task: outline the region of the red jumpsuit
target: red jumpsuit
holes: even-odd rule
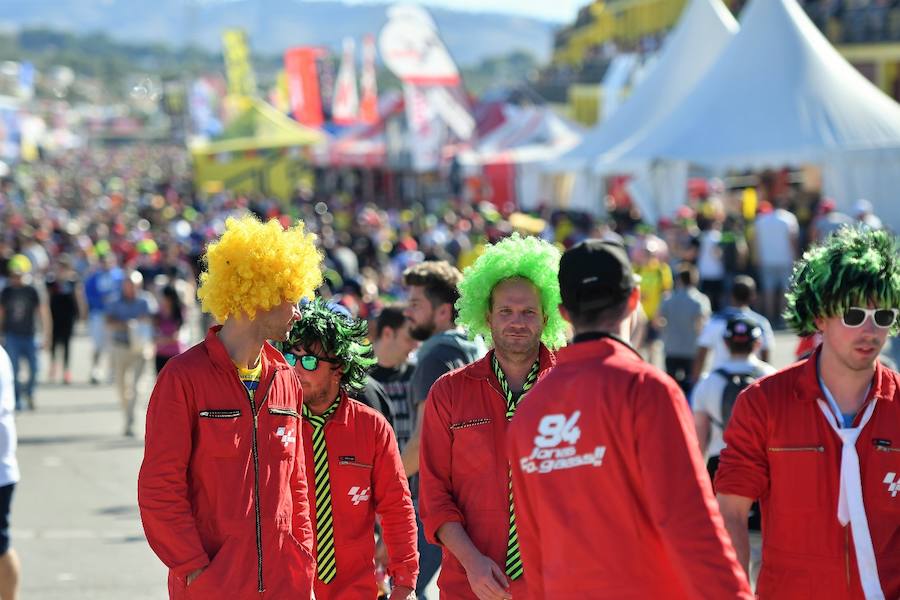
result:
[[[380,516],[383,536],[390,558],[388,572],[393,578],[393,583],[415,589],[418,571],[417,532],[412,501],[393,430],[381,414],[342,393],[339,408],[324,425],[332,499],[337,576],[327,584],[315,579],[315,595],[317,600],[372,600],[377,596],[374,561],[375,514]],[[311,423],[303,421],[303,444],[309,474],[314,472]],[[310,483],[310,504],[315,505],[315,490]]]
[[[698,447],[691,411],[675,381],[643,361],[632,349],[616,339],[602,339],[577,343],[559,350],[557,367],[527,394],[512,421],[508,442],[518,527],[525,570],[525,592],[515,598],[565,600],[599,599],[622,600],[716,600],[753,598],[726,531]]]
[[[221,328],[213,326],[204,341],[169,361],[159,376],[148,406],[145,453],[138,480],[138,500],[145,533],[152,549],[169,568],[169,594],[171,599],[310,599],[314,564],[303,446],[296,443],[302,394],[296,377],[280,353],[267,343],[261,354],[262,369],[259,386],[252,402],[216,332]],[[202,566],[206,569],[186,589],[184,577]]]
[[[420,452],[420,510],[427,540],[440,544],[435,532],[444,524],[453,521],[461,523],[477,549],[504,569],[509,533],[509,468],[504,451],[508,424],[506,417],[506,401],[491,367],[492,351],[484,357],[465,367],[449,372],[436,381],[428,396],[423,419]],[[456,558],[445,547],[438,582],[442,598],[463,599],[477,599],[469,585],[465,570]],[[555,362],[553,354],[541,344],[538,382],[548,373]],[[519,581],[529,576],[528,569]]]
[[[816,403],[823,396],[815,370],[819,349],[810,358],[752,384],[739,397],[725,433],[726,449],[722,452],[716,479],[716,492],[760,500],[763,538],[762,566],[756,591],[762,600],[793,600],[812,597],[818,600],[863,600],[850,524],[845,528],[836,520],[842,445]],[[891,487],[900,480],[900,404],[897,400],[900,376],[878,362],[867,402],[877,397],[876,408],[857,441],[864,504],[882,588],[887,599],[900,599],[900,485]]]

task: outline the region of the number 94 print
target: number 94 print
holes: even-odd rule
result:
[[[606,446],[598,446],[590,451],[579,454],[576,445],[581,435],[577,422],[580,416],[580,411],[576,411],[569,416],[562,414],[553,414],[544,416],[538,426],[539,435],[534,438],[535,446],[529,456],[520,458],[520,467],[525,474],[543,474],[555,471],[585,466],[601,467],[606,450]]]

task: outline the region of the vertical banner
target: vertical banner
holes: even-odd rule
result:
[[[378,41],[380,54],[385,64],[403,83],[414,168],[418,170],[428,170],[424,165],[438,166],[440,156],[432,157],[433,143],[442,143],[451,131],[460,141],[470,141],[475,135],[475,121],[471,114],[458,69],[438,33],[436,24],[425,9],[414,5],[394,5],[388,11],[388,21],[380,32]],[[419,137],[416,128],[427,133],[424,139]],[[411,106],[413,102],[424,105],[425,112],[419,107]]]
[[[298,122],[308,127],[319,128],[323,125],[322,101],[320,93],[318,72],[316,62],[322,52],[318,48],[304,47],[298,47],[287,50],[284,57],[289,101],[291,113]]]
[[[188,107],[190,118],[190,134],[208,137],[213,137],[221,133],[222,125],[215,111],[216,91],[210,83],[203,79],[196,79],[189,90]]]
[[[420,172],[436,170],[440,164],[441,150],[444,140],[445,126],[429,102],[425,88],[409,83],[404,83],[403,87],[408,130],[408,142],[413,170]]]
[[[225,60],[229,94],[241,97],[252,97],[257,94],[255,75],[251,65],[247,37],[244,31],[237,29],[228,29],[223,32],[223,51]]]
[[[363,40],[362,53],[363,63],[362,61],[361,84],[362,96],[359,113],[359,119],[362,123],[373,124],[378,123],[378,104],[375,59],[375,39],[373,35],[366,35]]]
[[[349,125],[358,121],[359,101],[356,83],[355,54],[355,45],[352,38],[344,38],[342,59],[336,80],[332,111],[332,120],[339,125]]]

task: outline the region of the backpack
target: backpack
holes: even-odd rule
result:
[[[730,373],[723,368],[718,368],[713,372],[726,379],[726,384],[722,392],[721,405],[721,422],[713,421],[724,431],[732,413],[733,408],[739,394],[744,389],[763,374],[756,369],[749,373]]]

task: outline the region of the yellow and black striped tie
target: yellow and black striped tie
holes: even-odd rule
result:
[[[338,408],[339,400],[337,400],[321,415],[313,415],[304,403],[302,410],[303,417],[312,425],[312,446],[314,462],[315,520],[317,576],[326,585],[336,577],[336,563],[334,542],[333,513],[329,473],[328,459],[324,427],[327,420]]]
[[[505,573],[513,580],[517,579],[522,576],[523,572],[514,507],[514,502],[511,475],[509,481],[509,520],[510,524],[505,567]],[[526,379],[521,393],[517,394],[513,393],[500,366],[495,353],[492,357],[492,368],[507,402],[506,418],[511,421],[521,397],[536,383],[539,369],[539,360],[536,360]]]

